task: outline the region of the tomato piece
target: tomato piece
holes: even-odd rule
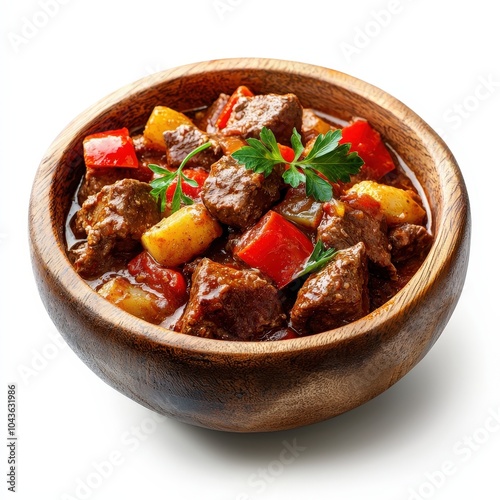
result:
[[[184,169],[183,172],[185,176],[197,182],[198,186],[196,187],[190,185],[183,180],[181,182],[181,186],[183,193],[193,199],[199,199],[200,192],[206,179],[209,175],[208,172],[202,169]],[[166,199],[168,203],[172,202],[173,197],[177,183],[177,179],[176,178],[168,188],[166,192]]]
[[[161,266],[154,259],[147,251],[144,251],[128,263],[128,270],[132,276],[134,276],[137,282],[144,283],[152,289],[160,293],[166,298],[168,302],[174,306],[174,310],[181,306],[187,299],[187,286],[185,278],[179,271]]]
[[[294,160],[295,156],[295,151],[290,147],[279,144],[278,143],[278,147],[281,154],[283,158],[287,163],[291,163]]]
[[[342,129],[342,137],[340,141],[341,144],[347,143],[351,143],[350,151],[358,152],[359,156],[363,159],[365,163],[361,169],[370,179],[377,180],[395,168],[394,162],[379,133],[365,120],[358,120],[347,126]]]
[[[219,130],[225,128],[235,105],[239,98],[244,96],[247,97],[253,97],[254,95],[246,86],[242,85],[235,90],[222,110],[217,120],[216,125]]]
[[[244,234],[234,250],[235,255],[250,266],[258,269],[276,283],[281,289],[292,281],[294,276],[303,266],[313,251],[313,245],[309,238],[292,223],[279,214],[270,210],[258,223]]]
[[[132,139],[127,128],[123,128],[94,134],[88,136],[83,140],[84,159],[86,167],[94,168],[109,167],[137,168],[139,164]]]

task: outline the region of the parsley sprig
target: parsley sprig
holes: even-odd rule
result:
[[[253,138],[247,139],[248,145],[241,148],[231,155],[248,169],[267,176],[271,174],[276,164],[288,163],[289,167],[282,175],[284,181],[292,187],[296,187],[301,183],[305,182],[306,194],[321,202],[329,201],[333,195],[332,185],[327,181],[336,182],[340,181],[349,182],[350,175],[357,174],[364,163],[356,152],[349,153],[350,147],[349,143],[338,145],[342,135],[341,130],[330,130],[325,134],[318,135],[313,146],[309,152],[303,159],[299,159],[304,152],[304,148],[300,134],[294,128],[290,142],[295,155],[291,162],[287,162],[283,157],[273,132],[264,126],[260,134],[260,140]],[[319,175],[323,175],[327,180]]]
[[[299,278],[306,275],[310,273],[319,271],[331,261],[338,251],[332,248],[326,249],[322,241],[318,241],[314,247],[313,251],[310,256],[303,269],[298,273],[294,277],[294,279]]]
[[[155,173],[162,176],[151,181],[150,184],[153,188],[150,193],[157,201],[160,200],[160,209],[162,213],[165,209],[166,205],[166,193],[171,184],[176,180],[177,181],[171,204],[171,213],[175,212],[180,209],[181,202],[187,205],[193,204],[193,200],[182,191],[182,181],[193,187],[198,187],[198,183],[193,179],[186,176],[182,171],[188,161],[197,154],[211,146],[211,142],[207,142],[192,150],[183,160],[176,171],[171,171],[163,168],[155,164],[149,164],[148,167]]]

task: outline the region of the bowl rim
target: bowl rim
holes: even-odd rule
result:
[[[415,274],[403,288],[387,302],[361,319],[335,329],[303,337],[278,341],[236,341],[209,339],[182,334],[148,322],[123,311],[109,302],[92,289],[75,271],[66,254],[64,244],[52,222],[52,213],[46,210],[44,217],[51,228],[51,240],[47,246],[57,247],[59,252],[47,253],[37,239],[37,226],[30,222],[30,242],[37,250],[46,268],[49,261],[69,270],[54,277],[73,299],[92,314],[100,317],[109,328],[121,328],[130,341],[152,343],[159,347],[179,349],[199,355],[264,356],[286,352],[291,353],[337,345],[365,336],[372,330],[379,330],[398,315],[409,313],[415,299],[407,300],[414,289],[424,296],[444,271],[450,257],[460,245],[462,231],[449,231],[443,235],[445,224],[441,223],[434,235],[434,242],[425,260]],[[70,144],[78,134],[123,99],[137,96],[152,86],[157,86],[170,80],[203,73],[242,69],[250,71],[261,70],[265,66],[268,71],[291,73],[297,76],[316,77],[324,82],[354,93],[389,111],[396,121],[406,121],[410,118],[412,129],[426,146],[432,163],[439,168],[440,187],[443,191],[442,208],[443,220],[448,212],[449,194],[458,187],[460,196],[465,200],[462,209],[468,211],[468,197],[460,169],[448,147],[435,131],[417,114],[396,98],[375,86],[355,77],[336,70],[308,63],[266,58],[226,58],[187,64],[149,75],[122,87],[109,94],[82,112],[64,128],[49,147],[35,175],[30,201],[30,214],[49,194],[57,167]],[[441,254],[444,243],[450,250],[444,258]],[[50,176],[50,182],[37,182],[45,176]]]

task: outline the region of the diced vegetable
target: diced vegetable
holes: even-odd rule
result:
[[[363,209],[362,210],[375,216],[381,210],[381,205],[379,201],[370,195],[362,193],[362,194],[357,193],[356,195],[357,197],[356,202],[351,205],[355,208]]]
[[[244,96],[249,97],[255,96],[246,86],[242,85],[237,88],[230,97],[228,101],[221,112],[217,120],[216,125],[219,129],[225,128],[235,105],[239,98]]]
[[[189,184],[184,180],[181,181],[182,192],[189,197],[194,200],[199,199],[201,189],[205,181],[209,174],[206,170],[199,168],[195,169],[187,169],[183,170],[183,174],[190,179],[194,180],[199,186],[194,186]],[[173,199],[175,189],[177,185],[177,177],[169,186],[166,192],[166,199],[167,203],[171,203]]]
[[[163,219],[144,233],[141,240],[144,247],[158,263],[166,267],[176,267],[188,261],[208,249],[213,240],[222,235],[222,229],[220,225],[210,214],[203,204],[198,203],[191,205],[185,206],[168,217]]]
[[[239,149],[246,145],[246,143],[241,137],[237,136],[219,136],[218,139],[221,147],[223,151],[224,155],[230,155]]]
[[[312,109],[308,108],[303,108],[302,126],[302,130],[306,132],[311,131],[315,131],[316,135],[321,134],[325,134],[332,129],[332,126],[324,120],[319,117]]]
[[[118,276],[108,281],[98,289],[98,293],[106,299],[130,314],[155,324],[160,323],[169,313],[165,308],[167,304],[166,300],[142,288],[138,285],[133,284],[124,277]]]
[[[286,162],[291,162],[295,159],[295,154],[294,150],[290,147],[280,144],[278,144],[278,147],[281,154],[283,158]]]
[[[166,151],[166,145],[164,140],[163,133],[168,130],[174,130],[182,124],[193,125],[192,121],[187,116],[180,112],[165,106],[156,106],[153,110],[146,124],[143,135],[144,137],[144,143],[146,147],[162,151]]]
[[[258,223],[244,234],[235,248],[235,255],[252,267],[256,268],[269,277],[281,288],[287,285],[308,259],[313,250],[313,244],[306,235],[299,230],[296,226],[274,211],[269,211]]]
[[[380,179],[384,175],[394,169],[395,165],[389,152],[383,142],[379,133],[371,127],[367,121],[363,120],[358,120],[350,125],[342,129],[342,135],[341,144],[347,143],[351,143],[350,151],[358,152],[359,156],[363,159],[365,163],[360,170],[370,178],[376,180]]]
[[[332,198],[330,201],[323,204],[323,210],[329,215],[338,217],[343,218],[345,214],[345,204],[340,200],[336,198]]]
[[[84,161],[87,168],[115,167],[134,168],[138,168],[138,161],[133,142],[126,127],[121,129],[112,130],[87,136],[83,141]]]
[[[352,186],[347,192],[348,195],[355,194],[359,196],[364,195],[370,196],[380,204],[380,209],[385,216],[388,224],[393,225],[405,223],[421,224],[426,216],[424,209],[415,201],[411,192],[391,186],[371,181],[366,180]]]
[[[154,260],[148,252],[144,251],[128,263],[128,269],[131,275],[133,275],[138,282],[143,283],[162,294],[171,306],[171,314],[187,300],[187,286],[183,275],[179,271],[161,266]]]
[[[316,229],[320,223],[323,213],[323,204],[306,195],[304,184],[298,187],[288,189],[284,199],[281,203],[273,209],[287,219],[308,229]]]

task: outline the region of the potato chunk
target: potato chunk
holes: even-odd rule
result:
[[[222,232],[221,226],[210,214],[202,203],[182,207],[182,208],[168,217],[164,218],[160,222],[143,233],[141,241],[144,247],[159,264],[168,267],[175,267],[189,261],[195,256],[204,252],[217,237],[221,236]]]
[[[128,313],[152,323],[158,324],[169,314],[167,300],[160,297],[142,288],[141,286],[133,284],[124,277],[118,276],[106,282],[98,289],[98,293],[106,299]]]
[[[410,191],[405,190],[372,181],[366,180],[353,185],[346,194],[355,194],[359,195],[364,194],[368,195],[380,203],[381,212],[385,215],[388,225],[394,225],[404,223],[422,224],[426,214],[424,210],[414,199]]]
[[[144,145],[148,148],[164,151],[166,150],[166,146],[163,134],[166,131],[174,130],[181,125],[193,125],[191,120],[187,116],[180,112],[174,110],[165,106],[156,106],[153,110],[146,124],[143,135],[144,139]]]

